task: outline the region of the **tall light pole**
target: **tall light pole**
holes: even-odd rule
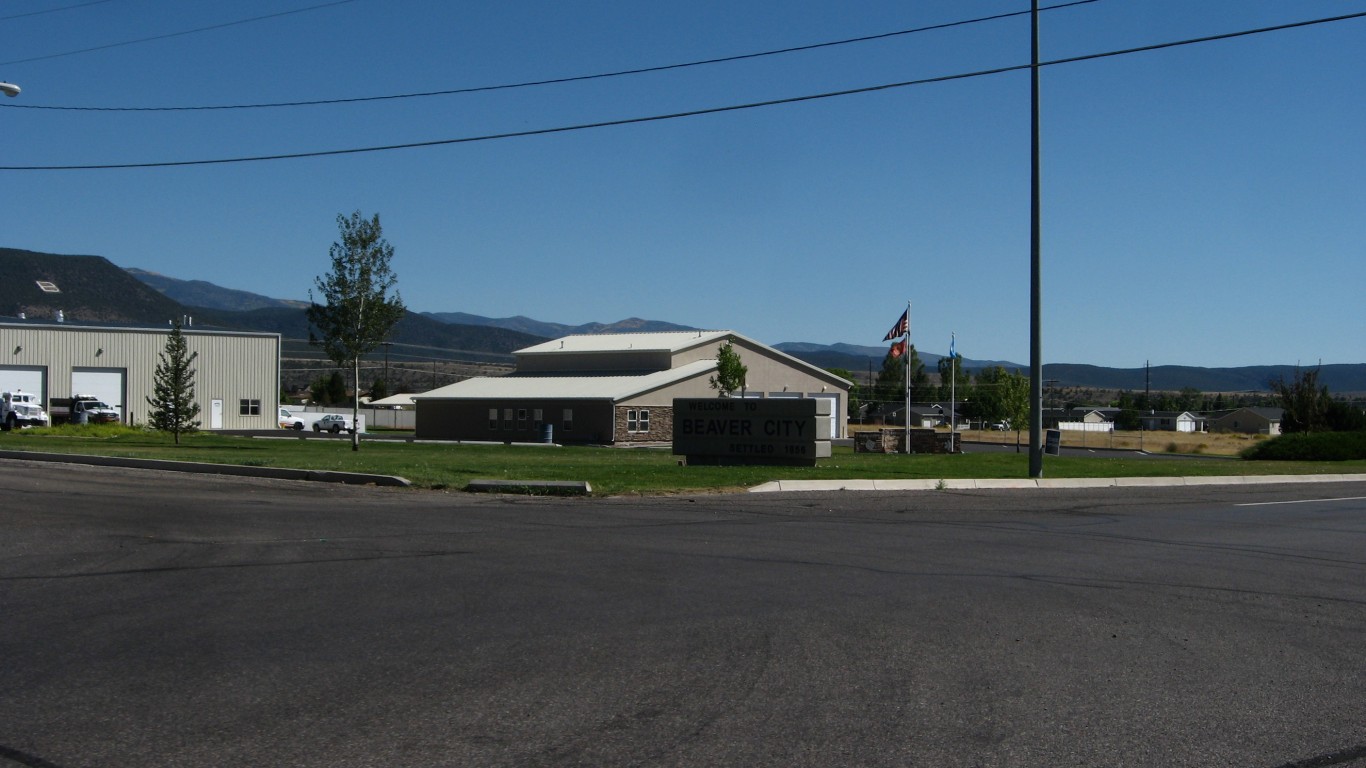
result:
[[[1039,87],[1039,0],[1033,0],[1031,18],[1031,257],[1030,375],[1030,430],[1029,475],[1032,479],[1043,477],[1042,393],[1041,266],[1040,126]]]

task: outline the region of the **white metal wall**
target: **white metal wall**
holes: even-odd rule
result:
[[[124,371],[123,396],[118,398],[126,423],[146,423],[151,409],[146,400],[153,392],[155,369],[165,348],[170,328],[108,328],[55,324],[0,323],[0,365],[8,370],[43,369],[46,373],[41,399],[48,408],[52,399],[72,396],[73,375],[78,371]],[[223,429],[277,429],[280,339],[278,334],[217,332],[184,329],[188,352],[199,354],[193,363],[196,400],[200,404],[202,428],[209,428],[210,402],[216,398],[224,402]],[[243,413],[243,400],[254,413]]]

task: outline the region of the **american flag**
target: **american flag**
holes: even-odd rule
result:
[[[909,308],[903,312],[901,317],[884,338],[883,341],[889,341],[893,339],[907,335],[909,332]]]

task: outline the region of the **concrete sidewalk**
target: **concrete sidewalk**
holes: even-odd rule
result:
[[[971,479],[801,480],[774,481],[750,488],[748,492],[877,491],[972,490],[989,489],[1050,489],[1124,487],[1162,487],[1304,483],[1366,482],[1366,474],[1324,474],[1318,475],[1214,476],[1174,477],[1070,478]]]

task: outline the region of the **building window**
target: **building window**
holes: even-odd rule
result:
[[[510,431],[513,427],[513,422],[514,410],[510,408],[504,408],[504,421],[503,428]]]
[[[563,414],[563,430],[567,433],[573,431],[573,413],[572,409],[564,409]]]
[[[490,408],[488,412],[489,424],[489,429],[494,430],[498,429],[499,413],[497,408]]]
[[[520,431],[527,429],[527,409],[518,409],[517,414],[517,429]]]
[[[533,430],[538,433],[541,431],[543,424],[543,409],[533,409]]]
[[[628,433],[649,433],[649,412],[646,408],[639,410],[627,410],[627,429]]]
[[[239,415],[246,416],[259,416],[261,413],[261,401],[258,399],[241,399],[239,402]]]

